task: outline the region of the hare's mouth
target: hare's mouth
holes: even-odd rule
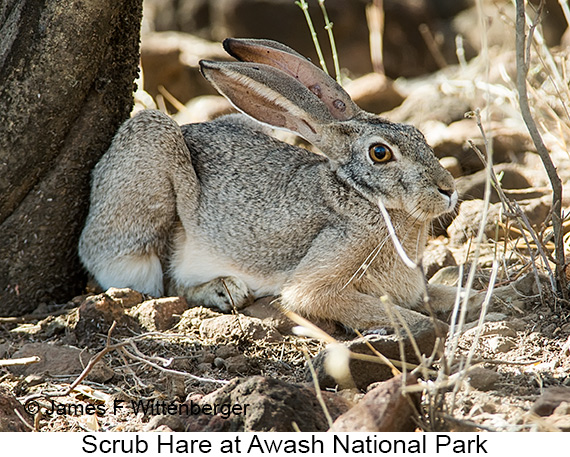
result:
[[[416,199],[412,199],[402,202],[402,208],[414,219],[420,221],[427,221],[446,213],[454,211],[458,201],[458,194],[456,190],[449,192],[443,192],[439,191],[435,194],[431,192],[423,198]]]

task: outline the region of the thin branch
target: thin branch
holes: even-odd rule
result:
[[[30,357],[14,359],[0,359],[0,367],[14,366],[19,365],[27,365],[39,362],[41,360],[40,357],[36,356],[32,356]]]
[[[366,15],[369,31],[369,42],[372,65],[375,72],[384,76],[385,72],[383,57],[383,44],[384,22],[384,11],[383,0],[375,0],[366,6]]]
[[[556,252],[556,277],[558,281],[559,291],[564,299],[568,298],[565,270],[565,261],[561,209],[562,194],[563,190],[561,181],[554,164],[538,130],[530,109],[527,88],[527,78],[529,61],[525,54],[526,50],[526,35],[525,30],[526,26],[525,5],[525,0],[516,0],[516,52],[517,74],[517,89],[519,96],[519,103],[522,116],[549,178],[553,190],[552,219],[554,234],[554,241]]]
[[[324,72],[328,75],[329,73],[320,45],[317,34],[314,27],[309,11],[308,3],[304,0],[299,0],[295,2],[297,6],[299,6],[303,12],[304,15],[311,34],[312,39],[319,59],[319,62]]]
[[[329,19],[325,4],[325,0],[318,0],[318,2],[322,12],[325,24],[325,30],[327,31],[331,48],[333,63],[335,70],[335,78],[339,85],[341,84],[341,80],[340,67],[336,45],[333,33],[333,23]]]

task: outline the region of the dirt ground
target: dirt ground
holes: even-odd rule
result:
[[[283,413],[280,399],[286,403],[291,391],[314,384],[307,368],[307,357],[313,358],[327,346],[320,338],[293,335],[291,322],[268,307],[268,300],[256,303],[250,313],[259,317],[226,315],[200,307],[189,308],[184,300],[178,298],[150,299],[130,290],[111,290],[104,294],[94,294],[78,297],[60,309],[44,309],[46,315],[2,319],[0,329],[0,357],[10,359],[40,356],[41,362],[1,370],[0,389],[12,391],[26,411],[20,414],[28,427],[43,431],[65,431],[218,430],[292,430],[287,421],[297,422],[300,430],[311,431],[326,429],[326,424],[305,421],[295,412]],[[511,286],[500,286],[484,325],[466,324],[458,339],[448,337],[445,355],[431,366],[432,371],[423,376],[424,388],[414,420],[414,429],[430,431],[521,431],[570,429],[569,389],[570,379],[570,310],[561,302],[545,301],[531,294],[536,285],[532,273],[517,284],[515,296],[504,291]],[[282,415],[278,421],[263,418],[253,423],[242,420],[230,426],[219,428],[211,422],[196,423],[160,409],[160,404],[198,403],[205,398],[215,398],[230,379],[234,390],[239,383],[248,382],[255,387],[241,392],[229,402],[235,408],[247,404],[261,405],[264,412]],[[327,388],[324,381],[323,391],[330,392],[332,402],[338,406],[336,417],[360,402],[364,393],[382,383],[356,389]],[[100,362],[68,393],[68,389],[91,359],[100,351],[104,354]],[[330,325],[325,329],[340,341],[350,341],[355,336]],[[257,387],[267,381],[278,380],[284,390],[273,394]],[[314,418],[322,413],[321,405],[314,401],[307,406]],[[472,348],[471,370],[462,370]],[[142,403],[155,405],[156,409],[143,411]],[[390,378],[378,370],[379,381]],[[290,407],[301,409],[296,399]],[[117,323],[108,334],[112,319]],[[353,370],[354,378],[362,375]]]

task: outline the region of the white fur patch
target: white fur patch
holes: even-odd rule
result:
[[[163,296],[163,275],[161,263],[157,256],[152,254],[138,256],[134,255],[121,257],[107,263],[95,273],[95,278],[101,286],[106,290],[111,287],[124,288],[129,288],[157,297]]]
[[[191,287],[203,284],[219,277],[233,276],[245,282],[252,294],[256,297],[271,295],[278,295],[289,276],[285,273],[279,273],[265,276],[252,274],[241,268],[230,259],[208,249],[205,242],[195,238],[190,238],[182,234],[176,239],[174,252],[170,268],[170,275],[177,284]]]

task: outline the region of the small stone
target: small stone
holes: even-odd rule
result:
[[[229,374],[246,374],[249,370],[249,363],[247,358],[242,354],[230,357],[225,360],[225,368]]]
[[[215,351],[215,356],[224,359],[237,355],[240,353],[238,349],[235,345],[231,344],[227,344],[217,348]]]
[[[508,338],[516,338],[518,335],[516,330],[509,322],[503,321],[497,322],[490,322],[485,324],[481,335],[485,337],[486,336],[498,336]]]
[[[558,406],[565,402],[570,403],[570,387],[552,387],[545,390],[541,396],[536,401],[531,408],[531,412],[543,417],[552,415]]]
[[[204,351],[201,356],[201,362],[204,363],[213,363],[213,362],[215,358],[215,354],[209,351]]]
[[[429,283],[432,284],[447,285],[445,286],[455,287],[458,285],[459,281],[460,268],[457,266],[448,266],[440,269],[429,279]]]
[[[209,340],[215,343],[227,343],[227,341],[247,339],[248,341],[255,340],[264,340],[270,342],[282,341],[282,336],[276,329],[271,326],[266,324],[259,319],[237,314],[239,315],[224,315],[202,321],[200,325],[200,334],[202,338]]]
[[[395,88],[392,81],[382,74],[376,73],[369,73],[348,83],[345,88],[351,97],[358,106],[367,111],[375,113],[381,113],[392,109],[399,105],[403,102],[404,98]]]
[[[500,374],[494,371],[480,367],[473,367],[468,372],[468,376],[469,384],[476,389],[482,391],[486,391],[492,389],[496,385],[497,381],[501,378]]]
[[[197,366],[197,371],[200,373],[205,373],[209,372],[212,368],[212,363],[199,363]]]
[[[241,406],[241,410],[236,410],[225,417],[221,415],[193,415],[183,417],[185,431],[277,431],[292,432],[297,427],[302,431],[325,431],[329,428],[325,415],[312,386],[289,383],[279,379],[259,376],[253,376],[246,378],[236,378],[218,390],[205,396],[198,402],[201,406],[218,404],[235,405]],[[349,402],[340,396],[323,390],[321,393],[329,413],[333,420],[349,409]]]
[[[185,299],[180,297],[169,297],[164,298],[148,300],[142,303],[132,310],[130,314],[137,319],[142,327],[148,331],[164,331],[171,328],[179,321],[179,317],[184,311],[188,309],[188,305]]]
[[[121,304],[121,306],[125,309],[131,308],[136,305],[144,301],[144,295],[137,291],[127,288],[112,288],[114,287],[108,289],[105,293],[113,300]]]
[[[358,404],[336,419],[329,431],[337,432],[411,432],[415,430],[417,426],[416,418],[419,405],[419,394],[412,394],[402,395],[403,378],[401,374],[388,381],[381,383],[366,394]],[[416,383],[416,378],[408,373],[406,380],[406,385],[412,385]]]
[[[105,293],[97,295],[93,295],[86,297],[79,307],[79,317],[74,329],[75,336],[81,345],[98,345],[104,336],[100,335],[106,335],[114,322],[117,324],[113,332],[114,337],[126,333],[130,335],[140,330],[137,322],[131,317],[125,314],[124,309],[120,301],[112,298]]]
[[[507,194],[509,190],[517,190],[531,188],[532,185],[529,179],[525,176],[523,168],[515,164],[506,163],[497,165],[494,168],[495,174],[502,174],[501,187]],[[478,199],[483,200],[484,196],[484,191],[487,178],[487,173],[485,169],[478,172],[464,177],[457,182],[457,188],[460,198],[468,200],[473,199]],[[517,200],[541,197],[545,194],[540,192],[536,192],[531,194],[512,193],[512,197]],[[492,188],[490,199],[491,203],[497,203],[501,201],[496,191]]]
[[[445,267],[454,266],[458,266],[452,253],[445,245],[438,243],[429,243],[424,252],[423,257],[423,262],[425,275],[429,279],[440,270]]]
[[[484,200],[473,200],[463,201],[459,208],[459,212],[457,216],[447,229],[451,244],[457,246],[463,245],[471,238],[476,238],[479,229],[481,217],[484,207]],[[502,212],[501,204],[491,205],[489,207],[488,215],[484,231],[486,238],[493,239],[497,236],[499,240],[504,234],[501,228],[497,228],[496,222],[500,220]]]
[[[505,353],[511,350],[516,347],[516,343],[513,340],[499,336],[495,336],[486,340],[485,343],[493,353]]]

